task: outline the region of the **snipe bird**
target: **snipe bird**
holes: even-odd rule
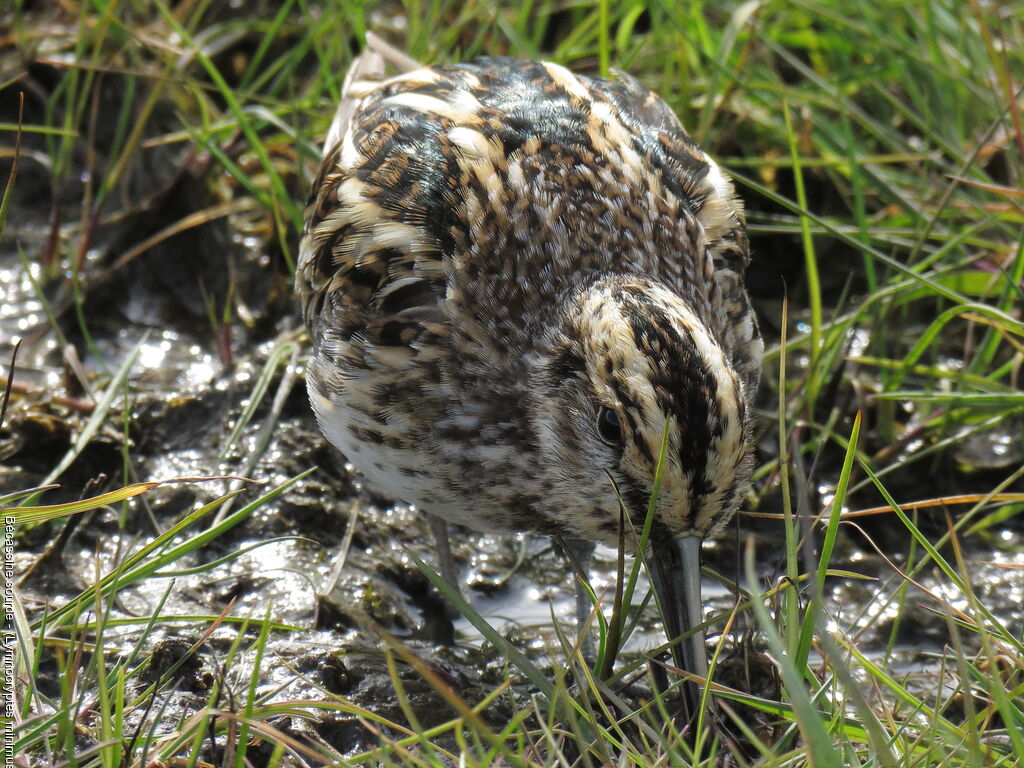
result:
[[[646,558],[671,639],[701,623],[699,558],[701,541],[729,521],[747,487],[751,468],[749,412],[764,348],[742,279],[749,257],[742,205],[718,165],[697,146],[665,102],[626,74],[611,80],[573,73],[558,64],[491,57],[424,68],[373,36],[349,70],[306,211],[296,283],[314,349],[306,371],[309,396],[323,433],[378,491],[428,512],[446,549],[445,521],[484,531],[533,531],[584,543],[619,542],[620,500],[635,531],[643,529],[663,440],[668,442]],[[675,646],[675,663],[700,677],[707,671],[703,632]],[[441,565],[452,580],[451,556],[445,551]],[[401,72],[385,78],[385,64]]]

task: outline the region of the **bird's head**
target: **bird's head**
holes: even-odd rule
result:
[[[535,380],[539,382],[535,428],[547,471],[558,474],[564,482],[552,482],[551,515],[567,532],[580,538],[615,544],[620,533],[620,498],[628,518],[625,540],[628,546],[636,542],[646,519],[660,456],[664,454],[647,555],[670,635],[674,637],[699,622],[699,550],[701,539],[726,523],[738,505],[750,476],[749,430],[746,412],[749,395],[722,348],[682,297],[660,284],[643,278],[618,276],[591,285],[569,301]],[[698,674],[703,668],[702,638],[676,660]]]
[[[657,283],[638,278],[618,277],[594,284],[571,301],[535,381],[539,381],[536,433],[548,467],[571,482],[564,498],[554,499],[553,518],[564,509],[563,527],[582,538],[614,544],[618,538],[620,497],[636,531],[643,528],[663,442],[665,451],[652,529],[658,537],[701,539],[724,524],[735,511],[750,476],[746,409],[748,394],[721,347],[681,297]]]

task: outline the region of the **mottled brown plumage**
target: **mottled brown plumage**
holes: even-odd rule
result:
[[[634,524],[642,527],[660,447],[667,429],[668,449],[655,520],[656,541],[699,540],[725,523],[736,509],[749,476],[748,406],[757,384],[763,345],[741,279],[749,257],[741,204],[721,171],[695,144],[663,101],[625,74],[610,80],[573,74],[558,65],[492,57],[383,77],[387,47],[375,42],[352,66],[310,199],[296,280],[314,347],[306,376],[311,400],[324,433],[379,490],[447,520],[484,530],[535,531],[612,544],[618,539],[619,507],[612,479]]]

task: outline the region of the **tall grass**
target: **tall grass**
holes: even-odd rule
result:
[[[19,643],[15,748],[21,765],[198,765],[212,754],[224,765],[621,765],[712,765],[728,756],[742,766],[1024,766],[1024,651],[1019,624],[985,603],[974,577],[978,551],[991,551],[1022,511],[1020,460],[1000,461],[1021,453],[1024,245],[1022,101],[1024,4],[973,0],[737,2],[651,0],[501,3],[406,0],[402,5],[295,0],[234,10],[212,2],[25,4],[1,10],[0,105],[29,99],[25,115],[0,114],[0,157],[13,160],[0,207],[0,231],[33,161],[52,192],[49,237],[23,259],[62,348],[73,330],[97,359],[90,387],[98,393],[72,447],[39,485],[55,480],[104,427],[125,419],[124,394],[135,386],[131,356],[108,369],[93,338],[88,299],[145,252],[210,222],[225,220],[276,260],[274,289],[287,292],[308,187],[345,69],[368,29],[375,29],[427,63],[487,54],[546,57],[589,72],[627,71],[659,92],[733,177],[746,204],[755,259],[748,280],[770,342],[758,414],[761,449],[749,511],[782,527],[781,580],[765,583],[757,538],[744,534],[742,584],[708,570],[738,592],[734,610],[708,620],[710,630],[748,626],[762,639],[781,684],[772,698],[732,688],[715,678],[728,641],[722,632],[706,691],[718,702],[711,727],[683,736],[672,716],[676,680],[659,662],[615,652],[638,619],[629,604],[637,573],[622,568],[618,598],[595,594],[601,663],[595,674],[568,639],[540,659],[527,657],[463,603],[458,607],[509,661],[506,676],[477,701],[467,702],[421,654],[377,627],[398,708],[384,717],[324,688],[316,699],[292,701],[258,686],[269,642],[292,627],[250,618],[221,662],[201,708],[173,723],[163,716],[177,673],[215,628],[241,621],[235,616],[179,616],[162,609],[137,622],[131,648],[113,648],[111,606],[126,587],[182,571],[187,558],[271,501],[286,485],[234,510],[227,496],[187,513],[158,536],[123,553],[117,566],[68,603],[29,613],[13,595]],[[160,189],[182,174],[198,177],[210,199],[101,260],[87,258],[99,234],[160,207]],[[892,653],[915,609],[938,617],[948,639],[928,686],[895,667]],[[76,504],[47,505],[41,488],[2,497],[20,531],[144,493],[125,472],[121,490]],[[840,542],[852,539],[886,564],[862,616],[847,617],[831,591],[842,580],[868,579],[854,564],[835,561]],[[201,627],[200,640],[153,680],[145,677],[156,627],[173,621]],[[347,754],[293,726],[336,717],[355,719],[373,736],[373,747]],[[294,344],[286,337],[276,346],[235,429],[225,439],[224,461]],[[427,727],[406,688],[409,670],[433,686],[453,716]],[[243,321],[237,292],[229,290],[210,306],[211,337]],[[138,195],[143,159],[165,150],[166,173]],[[59,667],[60,690],[47,696],[35,682],[44,662]],[[886,648],[866,647],[861,632],[889,617]],[[287,380],[262,428],[268,439],[291,383]],[[69,204],[60,191],[82,177],[82,199]],[[29,397],[13,380],[4,397]],[[993,450],[965,454],[966,440]]]

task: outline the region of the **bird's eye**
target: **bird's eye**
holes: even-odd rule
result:
[[[614,446],[621,443],[622,435],[621,427],[618,415],[614,410],[608,407],[602,407],[599,412],[597,425],[599,434],[602,440],[607,444]]]

